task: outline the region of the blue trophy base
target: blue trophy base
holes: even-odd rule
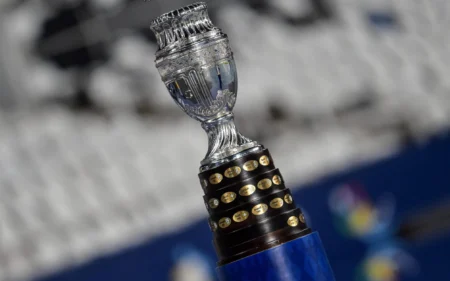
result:
[[[319,236],[316,231],[307,235],[261,252],[222,266],[217,268],[220,281],[335,281],[332,270],[330,266]]]

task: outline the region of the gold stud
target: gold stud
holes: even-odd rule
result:
[[[231,223],[231,219],[227,217],[223,217],[225,218],[221,218],[219,221],[219,223],[218,223],[220,228],[224,229],[228,227]]]
[[[264,155],[260,157],[259,162],[260,164],[264,166],[268,166],[270,163],[270,162],[269,158],[265,155]]]
[[[299,215],[299,218],[302,223],[306,223],[305,217],[303,213]]]
[[[239,194],[242,196],[249,196],[253,194],[255,192],[256,188],[254,185],[248,184],[250,185],[246,185],[240,188],[242,189],[239,190]]]
[[[293,203],[293,199],[291,195],[290,194],[286,194],[284,197],[284,199],[287,204],[291,204]]]
[[[215,232],[217,230],[218,226],[216,222],[210,220],[209,224],[212,231]]]
[[[294,227],[298,225],[299,221],[297,217],[296,216],[292,216],[287,220],[287,224],[292,227]]]
[[[224,175],[228,178],[233,178],[237,176],[241,173],[241,168],[237,166],[233,166],[235,167],[231,167],[227,169],[224,173]]]
[[[281,184],[281,177],[278,175],[274,175],[276,176],[273,176],[272,180],[274,184],[279,185]]]
[[[258,162],[255,160],[251,160],[244,163],[243,168],[246,171],[253,171],[258,168]]]
[[[268,206],[266,204],[263,203],[255,205],[252,209],[252,213],[255,215],[261,215],[265,213],[268,209]]]
[[[276,198],[272,200],[271,199],[270,206],[271,208],[278,209],[282,207],[284,203],[282,199],[280,198]]]
[[[221,200],[222,202],[227,204],[233,202],[236,198],[236,194],[233,192],[228,192],[224,193],[221,197]]]
[[[222,181],[223,177],[221,174],[217,173],[214,174],[209,177],[209,182],[212,184],[218,184]]]
[[[233,220],[236,222],[242,222],[246,220],[249,216],[249,213],[246,211],[240,211],[236,212],[233,216]]]
[[[211,198],[208,202],[209,207],[212,209],[214,209],[218,207],[219,205],[219,200],[215,198]]]
[[[272,185],[272,183],[270,179],[264,179],[260,181],[259,181],[257,185],[258,188],[262,190],[264,190],[270,188]]]

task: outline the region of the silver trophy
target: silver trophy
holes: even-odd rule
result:
[[[167,13],[154,20],[151,25],[160,47],[156,54],[156,65],[166,86],[176,103],[191,117],[201,122],[208,135],[209,145],[207,155],[201,163],[199,178],[205,193],[203,197],[209,215],[209,223],[213,236],[214,245],[219,259],[218,266],[219,279],[223,281],[272,280],[298,281],[302,280],[321,281],[335,281],[317,233],[312,233],[308,227],[304,215],[294,202],[291,191],[287,188],[280,172],[276,167],[268,149],[243,136],[237,131],[234,123],[232,110],[235,104],[237,95],[237,78],[236,67],[227,37],[220,29],[214,26],[208,16],[206,3],[198,3]]]
[[[238,85],[236,66],[227,36],[218,28],[212,24],[207,12],[207,5],[203,3],[196,3],[165,14],[152,21],[151,28],[156,36],[159,49],[156,53],[156,66],[170,94],[177,104],[191,117],[201,122],[208,136],[208,151],[205,157],[201,162],[201,171],[207,170],[246,154],[262,148],[255,142],[245,137],[238,132],[235,126],[232,110],[236,101]]]

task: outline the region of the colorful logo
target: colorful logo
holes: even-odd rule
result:
[[[403,277],[413,276],[419,273],[419,264],[411,255],[396,245],[388,245],[384,247],[385,248],[377,246],[378,249],[369,253],[367,257],[357,271],[356,278],[357,281],[399,281],[404,279]]]
[[[357,184],[347,184],[336,187],[331,193],[329,199],[329,205],[332,213],[336,228],[343,234],[347,236],[371,242],[382,239],[390,234],[392,228],[395,208],[395,201],[393,196],[387,194],[379,200],[376,204],[372,202],[370,198],[363,188]]]
[[[351,183],[338,186],[330,192],[329,205],[335,223],[335,227],[347,238],[360,240],[368,245],[369,250],[365,257],[356,271],[356,281],[400,281],[405,276],[411,276],[417,274],[419,269],[418,263],[411,255],[401,248],[400,243],[397,242],[393,234],[394,230],[395,198],[391,195],[387,194],[382,196],[375,204],[371,199],[362,185],[355,183]]]

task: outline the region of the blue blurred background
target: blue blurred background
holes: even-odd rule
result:
[[[77,280],[152,280],[191,281],[215,280],[215,258],[198,176],[199,163],[207,149],[207,138],[200,125],[178,109],[168,94],[153,63],[156,44],[148,25],[155,16],[193,2],[182,0],[1,0],[0,5],[0,280],[72,281]],[[337,280],[374,281],[450,280],[450,110],[450,58],[448,28],[450,21],[450,2],[439,0],[208,0],[212,20],[228,34],[234,51],[240,79],[238,101],[235,108],[236,122],[243,134],[264,144],[270,151],[312,228],[320,232]]]

